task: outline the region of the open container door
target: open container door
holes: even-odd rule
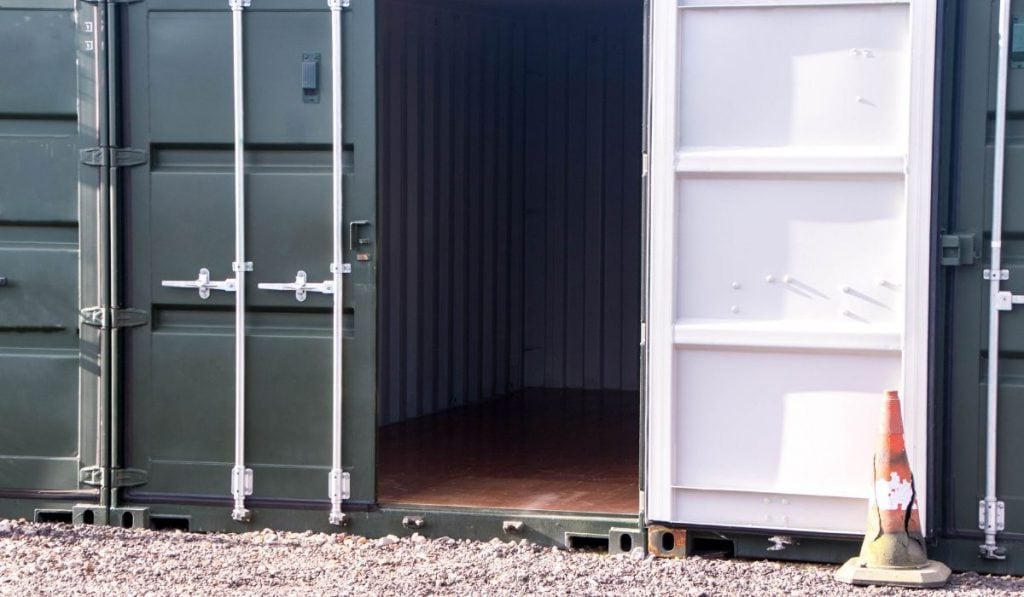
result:
[[[928,277],[929,254],[934,3],[867,0],[665,0],[652,3],[650,201],[648,246],[647,391],[648,401],[647,520],[672,524],[844,534],[863,533],[880,398],[888,387],[901,389],[920,506],[924,508]]]

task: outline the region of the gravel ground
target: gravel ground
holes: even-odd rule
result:
[[[497,595],[522,594],[607,595],[901,595],[999,595],[1024,593],[1024,578],[981,576],[973,573],[956,575],[945,590],[927,592],[872,588],[856,589],[832,581],[834,567],[757,561],[701,559],[662,560],[636,554],[612,556],[518,543],[458,541],[446,538],[428,540],[418,535],[371,540],[353,535],[298,534],[267,531],[235,535],[162,532],[101,527],[33,524],[20,521],[0,521],[0,595],[81,594],[186,595]]]

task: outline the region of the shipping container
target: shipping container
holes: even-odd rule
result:
[[[878,402],[885,389],[901,389],[918,501],[933,556],[961,569],[1024,572],[1014,509],[1018,504],[1014,314],[1008,314],[1001,339],[997,497],[986,491],[988,266],[1000,93],[997,45],[999,2],[874,0],[148,0],[0,0],[0,123],[0,516],[137,527],[240,531],[265,528],[515,539],[668,555],[714,552],[743,556],[839,562],[857,551],[867,512]],[[1007,114],[1005,257],[1011,290],[1016,261],[1015,152],[1019,69],[1010,68]],[[983,553],[986,498],[1000,551]]]

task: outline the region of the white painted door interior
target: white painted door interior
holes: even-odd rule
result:
[[[934,3],[867,0],[655,0],[652,4],[650,185],[647,346],[648,437],[647,518],[653,522],[835,533],[863,533],[880,399],[886,389],[901,389],[920,505],[924,503],[927,304],[932,50],[934,42]]]

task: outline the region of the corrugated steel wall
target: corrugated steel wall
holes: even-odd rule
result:
[[[509,6],[474,7],[392,1],[382,3],[379,16],[381,273],[380,420],[385,424],[529,387],[633,390],[637,389],[640,295],[641,18],[638,7],[613,11],[594,4],[585,12],[540,13]]]
[[[636,390],[639,360],[641,210],[642,38],[640,3],[614,2],[607,7],[592,3],[580,4],[581,10],[548,14],[528,29],[528,113],[531,117],[527,138],[526,229],[525,240],[527,297],[524,348],[524,384],[530,387]]]

